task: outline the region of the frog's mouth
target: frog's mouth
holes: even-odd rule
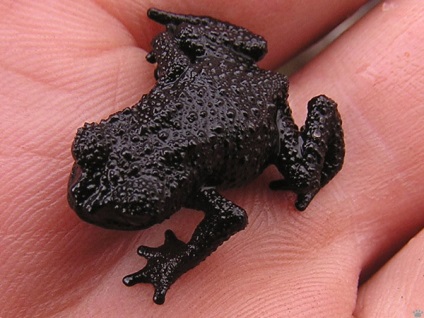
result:
[[[108,204],[101,207],[90,213],[78,211],[76,211],[79,217],[85,221],[100,227],[108,229],[128,231],[145,229],[149,227],[158,222],[146,214],[133,216],[126,214],[122,213],[122,210],[114,208],[113,205]]]

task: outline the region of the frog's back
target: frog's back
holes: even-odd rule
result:
[[[269,159],[278,147],[278,134],[276,124],[277,103],[285,99],[282,78],[271,72],[262,70],[254,65],[247,65],[210,58],[195,64],[172,83],[159,83],[143,101],[145,112],[149,112],[150,122],[161,121],[163,125],[158,135],[166,136],[165,142],[172,154],[170,164],[179,165],[181,169],[192,170],[201,183],[226,187],[235,186],[243,183],[259,174],[268,163]]]

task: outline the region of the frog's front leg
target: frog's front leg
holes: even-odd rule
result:
[[[278,123],[280,134],[280,151],[275,163],[279,170],[284,176],[284,180],[275,181],[270,184],[271,188],[277,190],[281,189],[294,191],[298,196],[296,204],[297,209],[304,211],[318,191],[335,176],[342,166],[345,152],[341,119],[335,102],[325,96],[321,95],[314,98],[308,103],[308,114],[305,124],[299,131],[292,118],[290,108],[281,109],[279,114]]]
[[[166,293],[170,286],[184,273],[197,265],[214,251],[226,240],[235,233],[243,229],[247,224],[247,216],[244,210],[228,200],[222,197],[216,190],[210,188],[202,190],[187,203],[186,207],[204,211],[206,216],[200,223],[194,232],[192,237],[187,244],[177,239],[171,230],[166,231],[165,236],[165,243],[161,246],[154,248],[142,246],[137,250],[139,254],[147,259],[147,265],[141,270],[123,278],[124,285],[131,286],[138,283],[149,283],[153,284],[155,291],[153,299],[155,303],[160,304],[164,302]]]

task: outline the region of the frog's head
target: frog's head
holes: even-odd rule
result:
[[[186,15],[175,14],[151,8],[148,12],[149,18],[167,27],[167,32],[170,32],[178,41],[182,50],[192,59],[201,56],[209,54],[222,55],[226,49],[256,62],[260,60],[267,52],[267,45],[266,41],[263,37],[254,34],[246,29],[208,17],[198,17]],[[153,60],[153,56],[149,57]]]
[[[139,154],[143,152],[143,143],[131,142],[135,134],[128,130],[129,123],[120,119],[115,123],[112,119],[120,115],[113,115],[108,121],[103,121],[99,124],[86,124],[78,130],[72,148],[72,153],[75,160],[68,185],[68,200],[70,205],[84,221],[106,228],[125,230],[134,230],[146,228],[161,221],[175,211],[170,202],[171,190],[167,180],[161,179],[162,170],[157,167],[155,162]]]

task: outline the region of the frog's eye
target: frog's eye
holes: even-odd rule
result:
[[[237,35],[236,39],[233,43],[234,49],[242,53],[247,55],[252,58],[256,61],[258,61],[263,58],[263,57],[267,52],[267,43],[265,39],[260,36],[256,35],[242,29],[243,32],[241,32]]]
[[[110,152],[110,146],[109,141],[105,138],[104,133],[99,125],[95,124],[86,124],[83,127],[79,129],[75,138],[72,149],[72,153],[75,160],[81,167],[95,169],[101,168],[107,160]]]
[[[204,52],[205,48],[211,48],[226,47],[236,51],[258,62],[267,52],[267,43],[264,38],[251,32],[244,28],[221,22],[210,18],[207,23],[195,24],[181,23],[177,28],[175,35],[181,40],[182,46],[187,48],[197,56],[202,55]]]
[[[258,62],[267,52],[267,44],[264,38],[251,32],[244,28],[240,27],[208,17],[200,17],[188,15],[176,14],[152,8],[148,12],[148,17],[157,22],[167,26],[167,30],[180,40],[180,45],[186,54],[192,58],[203,55],[207,47],[228,47]]]
[[[175,32],[175,37],[178,38],[181,49],[192,59],[205,53],[205,39],[202,32],[201,28],[199,26],[185,23],[181,23],[183,24],[179,25]]]

